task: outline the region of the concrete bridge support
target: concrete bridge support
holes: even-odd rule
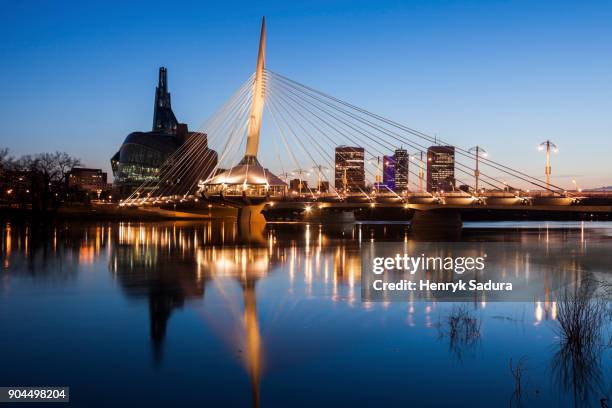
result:
[[[253,205],[247,205],[239,207],[237,217],[238,224],[242,226],[244,225],[257,224],[265,224],[266,220],[262,213],[265,203]]]
[[[253,243],[258,243],[260,244],[265,242],[263,235],[265,229],[266,223],[265,217],[263,216],[262,211],[265,203],[260,204],[243,206],[238,209],[237,218],[237,222],[239,234],[243,241]]]

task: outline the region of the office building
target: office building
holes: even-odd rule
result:
[[[404,149],[397,149],[394,153],[395,166],[394,185],[394,191],[399,192],[406,192],[409,188],[409,157],[408,152]]]
[[[390,189],[395,191],[395,174],[396,170],[395,163],[395,157],[391,155],[384,155],[383,158],[383,169],[382,186]]]
[[[427,191],[432,192],[443,192],[453,191],[455,188],[454,166],[455,168],[455,151],[453,146],[432,146],[428,148],[427,155]]]
[[[101,169],[83,168],[73,168],[68,174],[67,178],[68,188],[75,188],[87,192],[96,192],[107,190],[108,186],[107,179],[107,173],[102,171]]]
[[[365,177],[364,162],[365,152],[363,147],[340,146],[335,149],[335,189],[341,192],[359,192],[365,190]]]

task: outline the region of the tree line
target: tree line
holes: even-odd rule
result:
[[[10,155],[9,149],[4,148],[0,150],[0,204],[5,207],[16,207],[24,209],[30,209],[35,212],[43,212],[57,210],[63,202],[78,198],[79,192],[69,187],[67,179],[72,169],[81,165],[81,161],[64,152],[44,153],[33,155],[26,155],[16,158]]]

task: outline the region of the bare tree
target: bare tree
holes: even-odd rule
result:
[[[437,325],[439,337],[449,339],[449,348],[452,354],[460,360],[463,358],[464,353],[475,348],[480,339],[481,331],[481,319],[469,310],[466,304],[462,304],[452,308],[448,316],[443,321],[441,318]]]
[[[0,174],[4,173],[4,171],[9,170],[11,169],[14,164],[14,159],[10,156],[10,152],[8,148],[0,148]]]
[[[9,153],[9,149],[7,148],[0,148],[0,165],[3,169],[5,167],[5,163],[8,157]]]
[[[68,153],[58,151],[54,153],[42,153],[34,156],[26,155],[13,162],[12,169],[21,172],[26,175],[28,180],[32,210],[39,211],[56,210],[66,197],[67,187],[67,178],[71,170],[75,167],[81,164],[80,160],[72,157]]]

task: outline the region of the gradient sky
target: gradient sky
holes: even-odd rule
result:
[[[61,149],[81,158],[86,165],[110,170],[109,159],[130,131],[150,129],[158,66],[167,65],[174,112],[180,121],[195,129],[216,110],[253,71],[261,16],[266,14],[268,25],[268,68],[385,116],[465,147],[478,144],[486,148],[491,158],[543,177],[544,157],[535,147],[548,137],[559,145],[560,151],[553,159],[553,182],[569,187],[574,176],[582,187],[612,185],[612,2],[514,1],[406,1],[206,2],[16,1],[0,1],[4,19],[0,29],[1,120],[0,143],[16,155]]]

